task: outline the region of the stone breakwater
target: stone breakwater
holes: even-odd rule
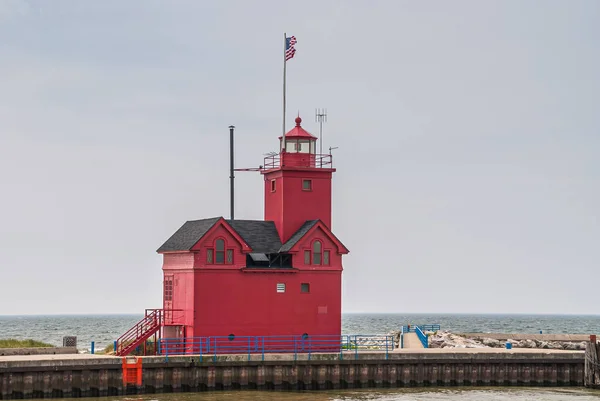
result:
[[[484,332],[479,335],[470,334],[469,336],[452,333],[448,331],[440,331],[436,332],[425,332],[429,337],[429,348],[505,348],[506,342],[510,342],[513,348],[544,349],[563,350],[569,350],[574,351],[586,349],[586,341],[560,340],[542,340],[533,338],[519,339],[512,339],[510,334],[503,335],[507,340],[501,340],[490,337],[495,335],[491,335],[488,338]],[[395,340],[395,347],[399,347],[400,332],[393,332],[389,335],[393,335]],[[515,337],[523,337],[523,335],[515,335]]]

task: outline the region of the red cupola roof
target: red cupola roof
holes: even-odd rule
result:
[[[301,127],[301,124],[302,120],[299,116],[295,118],[296,126],[291,130],[285,134],[287,140],[288,139],[310,139],[315,140],[318,138],[311,134]],[[282,139],[282,136],[280,136],[279,139]]]

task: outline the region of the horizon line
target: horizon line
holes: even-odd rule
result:
[[[600,317],[600,314],[588,313],[561,313],[539,312],[379,312],[357,311],[351,311],[349,312],[342,312],[342,315],[431,315],[454,316],[460,315],[467,316],[589,316]],[[142,316],[144,313],[116,313],[112,312],[80,313],[68,313],[35,313],[13,314],[0,314],[0,317],[54,317],[77,316],[81,317],[104,316]]]

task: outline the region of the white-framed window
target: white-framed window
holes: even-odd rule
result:
[[[276,289],[277,291],[277,293],[285,293],[286,287],[285,283],[277,283]]]

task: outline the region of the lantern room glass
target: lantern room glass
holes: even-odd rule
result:
[[[296,150],[300,153],[306,153],[306,154],[310,153],[310,142],[312,141],[306,140],[299,140],[298,143],[298,150]]]
[[[286,142],[285,151],[288,153],[296,153],[315,154],[316,149],[316,145],[315,140],[309,139],[298,139],[286,138]],[[283,151],[283,138],[280,141],[280,147]]]

